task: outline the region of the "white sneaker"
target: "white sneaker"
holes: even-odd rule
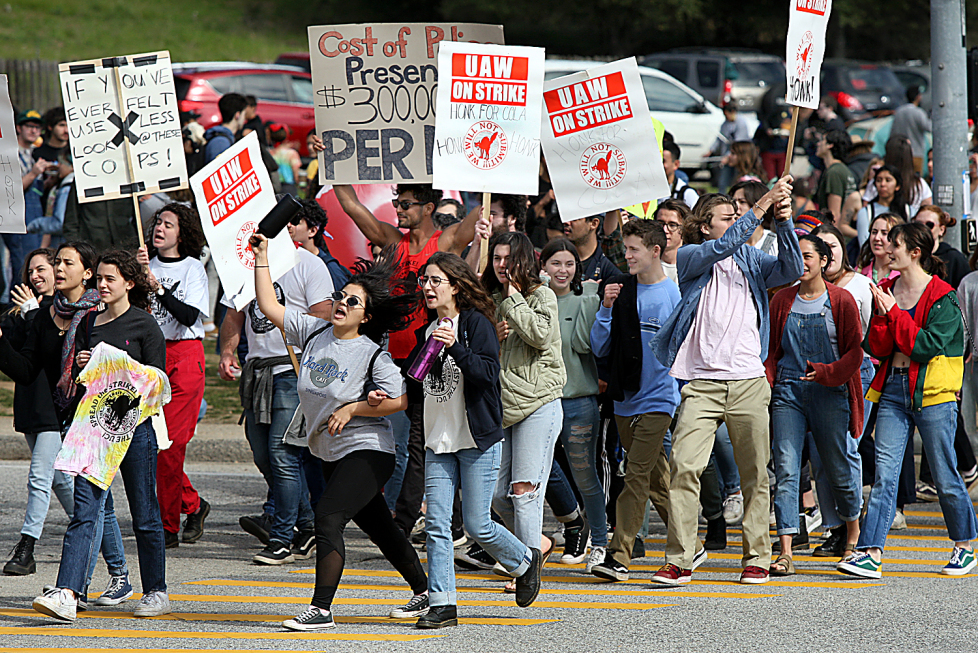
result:
[[[73,592],[68,589],[54,588],[34,599],[32,606],[36,611],[63,621],[74,621],[76,617],[77,602]]]
[[[587,574],[591,574],[593,567],[600,564],[603,564],[606,558],[606,548],[598,546],[592,548],[588,556],[585,570]]]
[[[892,524],[890,528],[891,531],[906,530],[907,528],[907,524],[905,516],[903,510],[896,509],[895,516],[893,520]]]
[[[700,552],[695,553],[691,564],[690,571],[694,571],[704,562],[708,559],[708,555],[707,550],[704,548],[699,551]]]
[[[806,509],[804,513],[806,520],[807,531],[810,533],[819,528],[823,522],[821,513],[819,508],[816,506],[813,508]]]
[[[744,498],[742,492],[739,491],[728,496],[723,502],[723,513],[724,519],[728,525],[740,524],[742,522],[744,510]]]
[[[134,611],[134,617],[153,617],[171,613],[171,608],[167,592],[158,591],[153,591],[143,596],[138,603]]]

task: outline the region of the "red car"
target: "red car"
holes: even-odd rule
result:
[[[244,62],[204,62],[172,64],[179,111],[195,111],[200,114],[199,122],[206,128],[221,123],[218,101],[222,95],[232,92],[244,95],[254,95],[258,101],[257,114],[265,122],[285,123],[292,131],[291,137],[301,156],[310,157],[306,144],[306,134],[315,127],[311,73],[295,66],[255,64]]]

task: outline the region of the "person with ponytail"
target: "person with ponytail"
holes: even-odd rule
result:
[[[810,234],[798,238],[805,268],[799,284],[779,291],[772,300],[769,354],[764,366],[772,388],[773,457],[777,481],[774,502],[781,552],[769,571],[774,577],[795,574],[791,553],[793,536],[799,533],[798,491],[803,447],[809,430],[830,482],[832,498],[847,528],[847,550],[854,549],[859,533],[860,485],[851,473],[847,455],[847,432],[858,438],[863,424],[860,371],[863,355],[861,347],[862,331],[858,308],[851,294],[825,280],[825,272],[833,259],[833,251],[818,237]]]
[[[946,275],[942,278],[950,284],[952,288],[957,289],[961,281],[970,271],[967,257],[959,250],[954,247],[945,240],[946,230],[956,224],[957,220],[939,206],[928,204],[921,207],[918,213],[914,216],[913,221],[923,225],[929,229],[936,244],[932,255],[944,263],[946,270]]]
[[[897,485],[907,444],[916,427],[927,452],[949,537],[955,543],[951,558],[941,573],[956,576],[967,574],[977,566],[971,541],[978,537],[978,522],[964,482],[956,469],[953,445],[958,408],[954,397],[961,387],[965,344],[962,316],[954,289],[940,278],[945,265],[933,255],[934,238],[925,225],[912,223],[891,228],[887,250],[893,268],[901,273],[896,280],[886,280],[872,289],[876,306],[863,346],[881,363],[866,397],[880,404],[875,432],[876,479],[871,492],[856,551],[837,565],[839,572],[866,578],[881,578],[882,554],[896,508]]]
[[[386,248],[376,262],[359,259],[351,279],[342,290],[333,291],[329,322],[278,302],[269,272],[267,238],[255,233],[250,242],[255,255],[256,304],[270,322],[284,331],[287,343],[302,348],[298,381],[299,408],[310,453],[321,459],[325,485],[315,509],[316,564],[315,587],[310,607],[295,618],[281,622],[284,629],[310,631],[334,627],[331,607],[343,573],[346,556],[343,533],[351,519],[373,541],[410,586],[414,596],[405,607],[392,610],[392,618],[419,617],[428,610],[427,577],[417,555],[403,531],[397,527],[383,497],[383,487],[394,471],[395,460],[393,434],[388,416],[407,407],[407,395],[401,372],[381,345],[388,334],[408,328],[418,306],[416,284],[399,277],[400,260],[393,247]],[[368,401],[370,391],[383,393],[379,402]]]
[[[869,232],[867,240],[862,244],[856,266],[862,275],[868,278],[874,283],[879,283],[885,279],[892,279],[899,276],[899,272],[890,268],[890,259],[887,253],[888,235],[891,229],[898,224],[902,224],[906,221],[898,214],[886,212],[875,216],[869,226]]]

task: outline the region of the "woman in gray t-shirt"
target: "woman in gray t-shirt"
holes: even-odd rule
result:
[[[251,241],[255,256],[256,299],[260,309],[273,324],[284,331],[288,343],[301,347],[298,390],[311,452],[322,459],[325,487],[316,507],[317,564],[315,589],[309,610],[282,623],[286,629],[304,631],[331,628],[334,624],[330,608],[343,572],[345,553],[343,531],[351,519],[366,533],[410,585],[414,596],[406,606],[392,610],[392,618],[418,617],[428,611],[427,577],[416,552],[403,533],[395,524],[383,498],[382,489],[394,470],[395,455],[388,415],[406,408],[407,398],[401,373],[378,344],[387,333],[406,328],[419,302],[415,285],[396,280],[397,260],[392,249],[383,252],[377,263],[360,260],[348,285],[333,294],[333,305],[329,323],[278,304],[268,269],[266,238],[256,234]],[[375,388],[387,396],[373,406],[366,401],[368,391]]]

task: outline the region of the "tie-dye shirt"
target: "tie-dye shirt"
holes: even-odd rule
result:
[[[157,368],[140,364],[123,351],[104,342],[98,344],[92,352],[90,360],[78,378],[78,382],[86,387],[86,392],[79,404],[55,463],[55,469],[74,475],[80,475],[102,489],[108,489],[127,451],[136,427],[150,416],[159,413],[164,405],[170,401],[170,385],[166,374]]]

